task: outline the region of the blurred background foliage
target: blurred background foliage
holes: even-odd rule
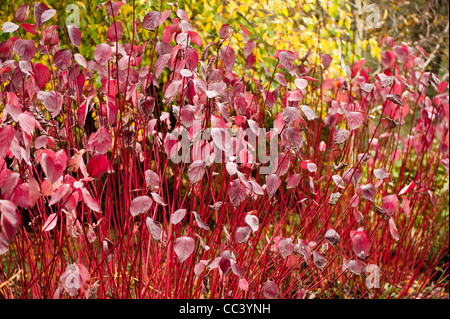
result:
[[[190,15],[190,21],[205,43],[220,40],[218,33],[222,25],[228,23],[236,30],[232,43],[243,67],[245,63],[242,49],[243,45],[240,25],[244,26],[251,32],[251,36],[258,42],[255,67],[252,71],[256,71],[264,78],[265,74],[264,65],[270,73],[277,62],[273,55],[277,49],[287,49],[297,53],[301,59],[311,49],[310,60],[318,59],[322,52],[332,55],[333,62],[328,72],[330,77],[346,76],[348,72],[346,67],[364,57],[369,67],[373,70],[379,67],[380,53],[385,49],[381,45],[382,37],[391,36],[397,42],[405,42],[411,46],[420,45],[429,55],[426,59],[426,68],[440,75],[448,72],[449,47],[448,42],[448,21],[449,5],[448,0],[397,1],[327,0],[201,0],[157,1],[135,0],[137,23],[141,23],[146,13],[152,10],[160,10],[160,4],[163,3],[162,11],[170,9],[175,3]],[[107,16],[105,9],[95,10],[102,0],[69,1],[65,0],[45,0],[44,3],[57,10],[63,22],[70,13],[65,11],[69,4],[77,4],[80,9],[80,26],[83,40],[81,45],[77,50],[88,59],[92,59],[95,45],[107,39],[106,33],[113,19]],[[115,20],[122,22],[125,30],[122,42],[131,42],[133,12],[132,7],[133,0],[121,0],[124,4]],[[32,1],[20,0],[1,0],[0,22],[14,21],[13,12],[22,3],[30,3],[30,13],[27,22],[34,23]],[[139,27],[138,39],[141,44],[152,36],[150,32]],[[0,42],[5,41],[12,35],[0,33]],[[46,24],[58,24],[56,16]],[[21,36],[29,38],[38,37],[22,32]],[[64,39],[61,29],[60,39]]]

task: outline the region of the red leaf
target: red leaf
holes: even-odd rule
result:
[[[278,57],[282,66],[286,68],[290,65],[293,60],[295,60],[296,56],[295,55],[292,51],[286,50],[282,50],[278,55]]]
[[[229,46],[225,46],[227,47],[223,47],[220,52],[220,59],[225,67],[228,71],[232,71],[236,60],[236,57],[235,52],[233,48]]]
[[[34,68],[36,72],[35,74],[34,74],[37,80],[37,83],[40,89],[43,89],[48,81],[50,81],[51,77],[50,71],[46,65],[42,64],[38,63],[40,64],[35,64]]]
[[[405,194],[411,191],[416,185],[414,181],[402,188],[398,194],[398,196],[404,195]]]
[[[27,4],[22,4],[18,6],[18,7],[15,14],[15,19],[16,23],[20,23],[25,21],[28,19],[29,9],[29,5]]]
[[[67,26],[69,37],[72,43],[75,47],[79,47],[79,46],[81,43],[81,33],[78,27],[71,25],[67,25]]]
[[[71,61],[72,55],[70,50],[60,50],[54,55],[54,59],[53,61],[57,68],[61,69],[62,70],[66,70],[69,66]]]
[[[159,12],[155,11],[151,11],[146,14],[143,20],[142,24],[144,28],[150,31],[154,30],[154,29],[160,25],[161,21],[161,15]]]
[[[38,34],[37,30],[37,26],[33,24],[34,25],[26,23],[22,23],[21,26],[26,32],[37,35]]]
[[[284,130],[283,135],[283,136],[290,145],[294,148],[301,148],[303,145],[303,138],[301,133],[299,129],[293,127],[289,127]]]
[[[189,36],[190,41],[197,45],[197,46],[202,47],[202,42],[201,38],[196,32],[192,31],[187,31],[187,32]]]
[[[382,198],[382,206],[381,206],[383,210],[388,216],[392,216],[397,211],[398,205],[398,199],[396,195],[389,195]]]
[[[250,36],[251,36],[251,33],[250,32],[245,26],[241,25],[240,26],[245,35]]]
[[[370,244],[368,239],[362,229],[358,229],[355,233],[355,231],[350,231],[350,234],[352,242],[352,248],[356,256],[361,259],[364,259],[368,257],[370,248]]]
[[[184,262],[194,251],[195,247],[195,241],[193,238],[189,237],[180,237],[175,240],[174,246],[174,250],[177,256],[180,263]]]
[[[15,51],[21,61],[31,61],[34,56],[36,52],[36,48],[35,44],[33,40],[18,39],[15,43]]]
[[[58,219],[58,215],[55,213],[53,213],[49,215],[42,229],[42,231],[46,232],[52,230],[56,226]]]
[[[12,125],[4,125],[0,127],[0,158],[2,158],[6,155],[10,148],[12,142],[14,138],[14,130]]]
[[[87,166],[87,171],[90,176],[96,179],[98,179],[104,174],[108,171],[109,166],[109,162],[106,156],[103,154],[96,153],[91,157]]]
[[[153,202],[153,201],[149,196],[143,195],[145,196],[141,196],[134,198],[130,206],[130,212],[132,216],[137,216],[137,215],[146,213],[150,208]]]
[[[332,57],[328,54],[324,53],[325,54],[321,54],[321,62],[325,69],[328,69],[330,66],[332,61]]]
[[[108,152],[110,148],[112,143],[112,139],[111,135],[108,130],[104,127],[100,127],[97,131],[97,132],[91,134],[88,141],[88,150],[95,153],[99,153],[103,154]]]
[[[8,169],[6,174],[1,181],[0,185],[2,198],[7,199],[11,196],[13,192],[16,188],[18,184],[20,176],[18,173],[12,172]]]
[[[197,68],[199,57],[197,50],[194,49],[190,47],[187,47],[185,51],[185,64],[187,69],[191,71],[195,71]]]
[[[105,43],[100,43],[102,44],[97,45],[94,50],[94,57],[95,61],[101,65],[106,64],[109,60],[111,58],[112,52],[111,46]]]
[[[164,69],[167,65],[170,59],[170,54],[164,54],[160,56],[159,56],[155,63],[154,67],[155,71],[155,77],[158,79]]]
[[[269,280],[265,283],[264,287],[263,294],[265,298],[270,299],[275,299],[278,297],[279,293],[279,289],[277,285],[273,282]]]
[[[99,212],[101,211],[101,207],[97,200],[93,197],[91,196],[89,192],[86,188],[82,187],[81,190],[83,196],[83,200],[85,203],[92,211]]]

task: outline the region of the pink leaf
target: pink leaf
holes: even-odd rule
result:
[[[350,136],[350,132],[348,130],[342,129],[338,129],[335,133],[334,140],[335,144],[341,144],[345,142],[349,137]]]
[[[391,217],[389,220],[389,227],[390,233],[393,238],[397,240],[399,240],[399,235],[395,222]]]
[[[340,237],[338,233],[333,229],[328,229],[324,236],[325,238],[332,246],[336,246],[339,242],[340,241]]]
[[[278,244],[279,251],[284,259],[285,258],[286,258],[293,253],[294,249],[294,245],[292,243],[292,239],[290,238],[286,238],[281,240],[280,240]]]
[[[240,203],[244,201],[246,197],[246,187],[237,180],[235,180],[230,187],[227,192],[231,202],[234,207],[237,207]]]
[[[150,208],[153,202],[151,198],[149,196],[143,195],[145,196],[139,196],[133,199],[133,200],[130,206],[130,212],[132,216],[137,216],[137,215],[146,213]]]
[[[160,185],[161,179],[158,174],[151,170],[146,170],[145,173],[145,179],[147,186],[151,188],[153,192],[153,190],[158,190]]]
[[[313,261],[317,268],[318,267],[321,271],[325,267],[328,261],[327,260],[322,254],[316,251],[313,251]]]
[[[383,180],[391,177],[391,174],[383,168],[379,168],[381,169],[375,169],[373,172],[375,177],[380,180]]]
[[[78,27],[77,27],[73,25],[67,25],[69,37],[72,43],[75,47],[79,47],[81,43],[81,33]]]
[[[6,174],[1,181],[0,185],[2,198],[6,199],[10,199],[9,198],[18,185],[19,180],[20,176],[18,173],[7,170]]]
[[[15,43],[15,51],[21,61],[31,61],[34,56],[36,52],[36,48],[35,44],[33,40],[18,39]]]
[[[144,28],[150,31],[154,30],[154,29],[160,25],[161,18],[161,14],[159,12],[155,11],[151,11],[146,14],[143,20],[142,24]]]
[[[265,179],[267,187],[269,198],[273,196],[281,184],[281,179],[275,174],[269,174],[265,176]]]
[[[103,65],[107,63],[111,57],[112,53],[112,51],[111,46],[105,43],[100,43],[102,44],[97,45],[94,50],[94,57],[95,61],[101,65]]]
[[[253,41],[248,41],[245,45],[243,50],[244,54],[246,57],[250,55],[255,48],[256,47],[256,43]]]
[[[234,237],[235,241],[240,244],[246,242],[249,238],[250,234],[252,233],[252,229],[251,228],[247,226],[242,226],[244,227],[239,227],[235,230]]]
[[[97,200],[93,197],[92,197],[87,189],[83,187],[81,190],[83,196],[83,200],[88,207],[88,208],[92,210],[92,211],[99,212],[101,211],[101,207]]]
[[[88,150],[95,153],[96,152],[102,154],[106,153],[108,152],[110,148],[112,143],[112,139],[111,135],[108,130],[104,127],[100,127],[97,131],[97,132],[91,134],[88,140]]]
[[[255,232],[258,230],[259,226],[259,220],[257,216],[248,214],[245,217],[245,221],[247,225],[249,225],[252,231]]]
[[[248,291],[249,285],[246,279],[242,278],[241,278],[238,283],[239,288],[244,291]]]
[[[184,262],[194,251],[195,247],[195,241],[193,238],[189,237],[180,237],[175,240],[174,246],[174,250],[177,256],[180,263]]]
[[[182,80],[174,80],[169,83],[165,89],[164,93],[164,97],[165,99],[169,99],[176,96],[180,91],[182,88]]]
[[[37,25],[40,29],[42,29],[44,22],[42,22],[41,17],[44,12],[49,9],[44,3],[36,3],[34,6],[34,11],[35,21]]]
[[[59,180],[63,173],[66,167],[67,163],[67,158],[64,150],[61,150],[56,153],[50,150],[44,150],[44,154],[43,152],[40,163],[45,174],[52,184]]]
[[[120,9],[120,8],[123,4],[123,2],[121,1],[108,1],[105,6],[107,15],[111,17],[111,16],[116,17]]]
[[[291,189],[297,187],[300,181],[300,174],[294,174],[290,176],[289,176],[286,182],[286,187],[287,189]]]
[[[230,259],[230,266],[232,270],[233,273],[237,276],[242,278],[243,276],[244,278],[245,273],[244,269],[237,264],[233,259]]]
[[[162,228],[160,224],[160,223],[155,222],[152,218],[148,217],[146,219],[146,223],[147,227],[151,234],[154,239],[160,242],[162,241],[162,236],[163,236],[162,232]]]
[[[232,138],[230,134],[228,129],[224,129],[212,128],[211,131],[211,136],[214,143],[218,148],[225,152],[227,152],[232,146]]]
[[[177,224],[185,217],[187,210],[185,209],[179,209],[173,213],[170,217],[170,222],[173,224]]]
[[[14,23],[10,22],[5,22],[3,25],[2,29],[3,33],[8,33],[13,32],[17,30],[18,30],[19,26]]]
[[[208,230],[210,229],[210,227],[204,223],[201,219],[200,215],[197,212],[193,211],[192,213],[194,216],[196,223],[199,227],[203,229]]]
[[[152,192],[151,195],[154,201],[159,204],[163,206],[167,206],[167,205],[164,199],[158,194],[154,192]]]
[[[410,214],[410,206],[409,199],[407,197],[403,197],[401,208],[403,211],[406,217],[409,218]]]
[[[273,282],[269,280],[265,283],[264,287],[263,294],[265,298],[270,299],[275,299],[278,297],[279,293],[279,289],[277,285]]]
[[[96,153],[91,157],[87,166],[87,171],[90,176],[96,179],[98,179],[104,174],[108,171],[109,166],[109,162],[106,156],[103,154]]]
[[[355,130],[359,128],[363,123],[365,119],[365,116],[360,112],[350,112],[346,115],[347,118],[347,122],[349,126],[350,130]]]
[[[308,83],[307,80],[299,78],[294,81],[294,82],[297,88],[301,90],[303,90],[307,87]]]
[[[376,191],[375,187],[371,184],[367,184],[365,185],[361,185],[361,190],[362,194],[361,195],[363,198],[372,202],[375,200]]]
[[[12,142],[14,138],[14,130],[12,125],[4,125],[0,127],[0,158],[2,158],[6,155],[10,148]]]
[[[42,11],[41,18],[41,23],[44,24],[49,20],[56,14],[56,10],[54,9],[48,9],[43,12]]]
[[[297,107],[286,107],[283,111],[283,121],[288,125],[298,119],[299,115],[299,111]]]
[[[52,230],[56,225],[58,220],[58,215],[55,213],[53,213],[49,215],[42,229],[44,232]]]
[[[39,91],[38,93],[37,91],[37,97],[48,111],[50,112],[53,118],[57,116],[60,113],[63,101],[63,98],[61,94],[57,91],[51,91],[47,92],[43,91]]]
[[[202,161],[201,160],[197,160],[190,164],[188,171],[188,176],[192,184],[197,182],[201,180],[203,178],[205,171],[206,164]]]
[[[362,270],[362,266],[358,261],[354,260],[349,260],[348,262],[344,263],[343,267],[343,271],[347,270],[347,269],[351,271],[354,274],[358,276],[360,275]]]
[[[17,211],[16,205],[12,201],[0,199],[0,208],[1,216],[0,221],[1,231],[4,236],[9,243],[13,238],[18,229],[20,220],[20,216]]]
[[[309,121],[311,121],[319,117],[315,114],[315,113],[309,106],[305,105],[301,105],[300,107],[302,111],[305,115]]]

